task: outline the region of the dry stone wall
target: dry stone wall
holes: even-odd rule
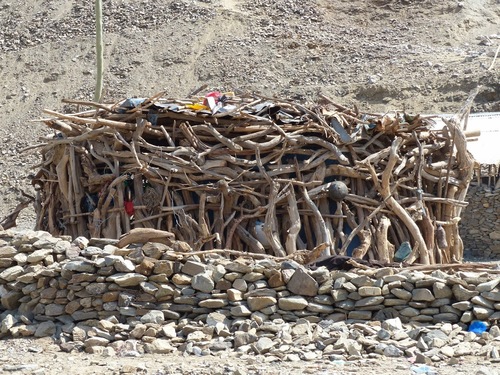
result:
[[[466,255],[471,255],[474,257],[500,259],[500,189],[493,190],[482,185],[470,185],[466,200],[470,203],[463,212],[462,219],[460,226],[460,231],[464,244]]]
[[[310,270],[292,261],[277,263],[269,259],[253,261],[212,256],[183,258],[173,253],[168,246],[155,243],[123,249],[115,247],[110,240],[99,240],[56,238],[45,232],[22,232],[0,231],[0,337],[52,336],[65,351],[84,350],[90,353],[137,355],[144,352],[163,353],[181,350],[191,354],[202,355],[229,350],[268,356],[282,360],[359,358],[363,356],[407,356],[436,361],[472,354],[485,355],[493,361],[499,358],[500,330],[496,323],[500,316],[500,277],[492,272],[474,273],[467,272],[447,273],[438,270],[428,273],[389,268],[353,271],[330,271],[324,268]],[[488,330],[480,335],[469,331],[470,323],[475,320],[488,323]]]

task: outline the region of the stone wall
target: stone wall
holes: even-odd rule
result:
[[[259,354],[270,352],[281,358],[298,358],[297,346],[301,356],[336,356],[357,357],[367,353],[397,356],[423,353],[437,358],[469,354],[498,355],[500,331],[496,323],[500,316],[500,277],[493,272],[462,272],[448,273],[438,270],[428,273],[390,268],[350,271],[309,270],[292,261],[277,263],[269,259],[252,261],[205,255],[204,261],[194,256],[186,259],[165,245],[149,243],[141,247],[120,249],[112,245],[110,240],[90,240],[80,237],[71,242],[66,238],[55,238],[45,232],[23,232],[1,231],[0,236],[0,337],[53,336],[66,351],[83,349],[94,354],[105,351],[168,353],[176,349],[198,354],[229,349]],[[472,320],[484,321],[492,327],[482,335],[466,332]]]
[[[464,244],[464,250],[465,254],[474,257],[500,259],[500,189],[493,190],[482,185],[471,185],[466,198],[469,204],[462,213],[462,219],[459,230]]]

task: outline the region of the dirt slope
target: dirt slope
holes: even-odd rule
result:
[[[373,111],[400,110],[430,113],[453,112],[459,108],[470,90],[478,84],[483,85],[475,105],[475,111],[500,111],[500,62],[488,71],[500,41],[500,5],[497,0],[434,1],[428,0],[380,0],[360,1],[319,0],[313,1],[291,0],[111,0],[105,2],[105,89],[107,102],[130,96],[146,96],[166,89],[170,96],[181,97],[205,83],[214,88],[248,91],[306,101],[314,101],[320,92],[345,105],[357,105],[360,109]],[[0,4],[0,218],[12,211],[20,197],[20,188],[31,194],[28,177],[38,160],[36,153],[19,153],[23,149],[38,142],[38,138],[49,130],[33,120],[43,117],[42,108],[64,110],[63,98],[92,99],[95,79],[93,0],[10,0]],[[26,210],[18,221],[19,227],[32,227],[34,212]]]

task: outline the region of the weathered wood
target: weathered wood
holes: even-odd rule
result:
[[[170,232],[151,228],[136,228],[131,230],[127,233],[121,236],[116,246],[120,248],[126,247],[128,245],[134,243],[139,243],[156,242],[171,245],[174,238],[174,234]]]
[[[463,247],[458,231],[459,213],[467,204],[464,199],[474,165],[465,148],[466,136],[459,125],[468,108],[464,108],[443,130],[433,130],[431,118],[388,113],[381,115],[351,110],[324,97],[322,106],[312,106],[253,95],[229,98],[221,105],[229,110],[212,114],[203,103],[203,97],[165,100],[159,92],[132,109],[122,103],[108,104],[72,100],[68,103],[86,107],[71,115],[45,110],[50,117],[42,120],[48,127],[57,131],[57,135],[45,138],[39,148],[43,159],[33,183],[39,189],[37,228],[63,234],[117,237],[134,229],[164,229],[196,250],[209,251],[214,248],[229,248],[284,257],[304,257],[300,251],[324,244],[322,255],[351,253],[358,257],[391,262],[395,248],[405,241],[411,241],[414,251],[409,260],[423,263],[446,262],[462,259]],[[350,192],[342,200],[333,202],[329,192],[334,186],[331,181],[344,181]],[[127,179],[133,180],[132,199],[135,213],[131,216],[125,212],[124,190]],[[256,238],[255,220],[264,221],[262,243]],[[357,236],[361,244],[353,250],[352,242]],[[90,206],[82,211],[82,198],[89,202]]]

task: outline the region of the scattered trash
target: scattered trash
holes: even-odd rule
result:
[[[415,365],[410,367],[412,374],[418,374],[433,375],[437,375],[437,370],[432,367],[424,364],[422,365]]]
[[[412,251],[412,249],[408,241],[404,241],[396,252],[394,256],[394,261],[397,262],[402,262],[406,260],[408,258]]]
[[[471,332],[478,334],[480,334],[487,331],[488,327],[487,323],[480,321],[479,321],[475,320],[477,321],[472,321],[469,327],[468,331]]]

